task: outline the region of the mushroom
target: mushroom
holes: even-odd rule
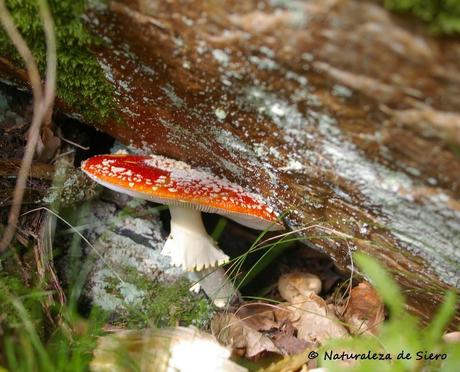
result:
[[[240,186],[225,179],[217,177],[205,171],[194,169],[187,163],[156,155],[147,156],[124,154],[113,154],[109,155],[97,155],[83,162],[81,168],[92,179],[110,189],[133,196],[169,206],[171,217],[171,232],[161,252],[170,257],[172,265],[181,267],[187,271],[199,271],[221,265],[228,261],[228,256],[219,249],[216,242],[206,233],[200,212],[217,213],[250,228],[261,230],[279,230],[284,228],[274,211],[256,195],[246,191]]]

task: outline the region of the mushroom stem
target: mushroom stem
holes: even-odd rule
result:
[[[172,265],[181,267],[187,271],[200,270],[210,267],[220,265],[228,261],[229,257],[217,248],[216,242],[208,235],[204,227],[200,212],[196,210],[189,208],[177,206],[170,206],[171,222],[171,232],[162,250],[162,254],[170,256]]]
[[[196,291],[202,288],[206,294],[213,302],[216,307],[223,308],[227,305],[232,303],[234,299],[239,298],[239,293],[232,283],[227,277],[223,268],[219,267],[220,268],[210,268],[202,270],[198,272],[193,272],[189,273],[189,278],[191,281],[197,283],[189,290]]]

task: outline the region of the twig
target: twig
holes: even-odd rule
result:
[[[46,83],[43,89],[42,86],[38,67],[30,50],[14,24],[12,17],[5,5],[5,0],[0,0],[0,21],[11,41],[23,59],[29,76],[34,101],[33,105],[34,111],[32,121],[24,154],[13,194],[13,199],[8,219],[8,223],[3,236],[0,242],[0,254],[6,250],[14,236],[29,172],[31,166],[40,132],[40,128],[45,116],[51,112],[53,105],[55,93],[56,69],[56,43],[54,31],[54,24],[46,0],[39,0],[40,15],[44,24],[46,42],[47,56]]]
[[[49,123],[51,120],[55,96],[55,95],[57,60],[56,51],[56,42],[54,28],[54,24],[47,1],[48,0],[39,0],[40,11],[40,15],[43,21],[43,25],[45,34],[47,53],[47,60],[46,79],[44,88],[43,111],[43,116]]]
[[[87,151],[91,148],[88,146],[86,147],[79,144],[75,142],[65,138],[61,135],[58,135],[59,138],[65,142],[71,145],[83,150]]]

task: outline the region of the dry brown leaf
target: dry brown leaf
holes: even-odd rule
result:
[[[281,276],[278,281],[278,289],[281,295],[285,300],[290,301],[295,297],[299,295],[303,295],[305,296],[312,292],[319,294],[321,290],[322,284],[320,279],[316,275],[308,273],[289,273]]]
[[[276,308],[267,304],[260,303],[256,304],[247,304],[239,308],[234,314],[248,326],[257,331],[267,331],[279,328],[279,323],[275,321],[274,311]]]
[[[278,324],[285,324],[288,322],[290,322],[291,312],[288,308],[289,304],[287,301],[286,303],[282,303],[278,304],[278,305],[274,311],[274,315],[276,320]]]
[[[353,334],[367,334],[374,335],[378,333],[379,329],[379,325],[383,322],[385,317],[384,312],[384,305],[374,288],[368,282],[362,282],[351,290],[347,308],[346,309],[343,318],[345,322],[349,325],[350,332]]]
[[[230,347],[239,354],[243,355],[248,358],[252,358],[264,352],[271,352],[283,355],[284,354],[273,342],[270,338],[252,328],[236,316],[233,314],[218,314],[211,320],[211,329],[212,333],[222,344]]]
[[[333,338],[342,338],[348,336],[348,332],[336,317],[334,313],[328,307],[325,301],[320,297],[311,291],[307,296],[298,296],[293,299],[290,306],[288,307],[291,311],[291,319],[293,326],[297,328],[298,332],[297,337],[311,343],[317,343],[322,344],[327,340]]]
[[[39,161],[47,162],[51,160],[54,156],[61,145],[61,141],[59,137],[55,136],[52,130],[48,127],[43,127],[37,145],[36,152],[36,156]]]
[[[289,312],[285,307],[259,303],[247,304],[239,308],[235,315],[243,321],[246,325],[255,330],[261,332],[271,340],[277,348],[281,350],[286,355],[292,355],[297,354],[305,350],[310,345],[304,340],[298,339],[295,335],[297,331],[292,325],[289,319]]]
[[[293,355],[298,354],[305,351],[308,347],[313,346],[306,341],[299,339],[292,334],[286,333],[280,330],[271,335],[271,338],[276,347],[280,349],[284,354],[289,355]]]

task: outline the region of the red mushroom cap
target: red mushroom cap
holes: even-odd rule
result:
[[[186,163],[156,155],[146,156],[121,154],[95,156],[83,162],[81,167],[84,172],[97,182],[111,189],[140,198],[150,200],[162,204],[182,206],[196,209],[205,212],[221,214],[239,223],[252,228],[262,230],[268,228],[272,230],[279,230],[284,228],[271,208],[261,201],[257,195],[245,191],[242,187],[222,178],[217,177],[205,171],[193,169]]]

